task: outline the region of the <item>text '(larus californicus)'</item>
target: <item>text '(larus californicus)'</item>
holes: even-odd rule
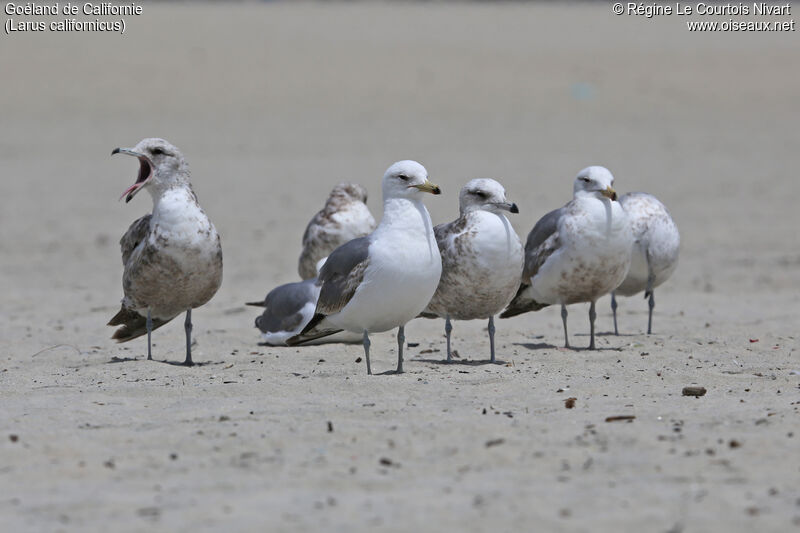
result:
[[[677,267],[680,243],[680,237],[677,227],[665,206],[654,195],[638,192],[631,192],[620,196],[619,201],[629,218],[634,238],[631,265],[628,273],[621,285],[612,292],[611,308],[613,313],[615,334],[618,334],[616,294],[631,296],[643,291],[649,307],[647,333],[652,334],[652,318],[655,305],[654,289],[668,279]]]
[[[186,358],[183,364],[189,366],[193,364],[191,353],[192,310],[208,302],[218,290],[222,279],[222,253],[219,235],[199,204],[190,182],[188,165],[178,149],[163,139],[148,138],[141,141],[133,148],[117,148],[111,154],[122,153],[137,157],[140,167],[136,182],[122,194],[128,203],[141,189],[147,189],[153,200],[153,212],[134,221],[120,241],[124,268],[123,281],[124,296],[120,310],[107,325],[120,326],[111,337],[119,342],[126,342],[147,333],[148,341],[148,360],[152,360],[151,333],[185,311]]]
[[[614,178],[609,170],[600,166],[590,166],[580,171],[575,179],[573,199],[563,207],[550,212],[538,221],[528,237],[525,249],[525,264],[520,289],[500,318],[506,318],[530,311],[537,311],[549,305],[560,304],[565,337],[565,346],[569,347],[567,328],[567,305],[582,302],[590,302],[590,350],[595,348],[594,329],[596,300],[616,288],[624,279],[630,267],[633,238],[630,224],[613,188]]]
[[[490,344],[490,361],[495,362],[495,336],[494,315],[499,312],[511,301],[518,289],[523,268],[523,247],[521,241],[506,217],[504,212],[519,213],[517,205],[508,201],[503,186],[493,179],[473,179],[462,188],[459,197],[459,217],[452,222],[436,226],[434,230],[442,258],[442,275],[436,292],[422,315],[429,318],[438,317],[445,318],[445,326],[448,362],[452,360],[451,343],[452,320],[488,319],[488,329]]]
[[[442,266],[430,216],[422,201],[423,193],[440,194],[440,189],[429,181],[426,169],[416,161],[400,161],[389,167],[382,180],[383,202],[383,217],[377,228],[369,235],[349,241],[332,252],[319,272],[321,287],[315,316],[300,334],[287,340],[287,344],[296,345],[343,330],[362,333],[368,374],[371,374],[369,334],[397,328],[398,356],[397,373],[403,372],[404,325],[421,312],[434,294],[440,278]]]

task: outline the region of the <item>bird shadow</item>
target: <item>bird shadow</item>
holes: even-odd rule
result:
[[[547,343],[511,343],[516,346],[520,346],[530,350],[554,349],[558,349],[560,347]]]
[[[223,364],[225,361],[213,361],[193,362],[192,364],[188,365],[181,361],[153,360],[153,361],[173,366],[192,367],[199,367],[216,365]]]
[[[575,346],[563,347],[565,346],[557,346],[546,343],[513,343],[514,345],[523,347],[530,350],[554,349],[560,351],[583,351],[590,352],[613,351],[622,351],[622,348],[614,347],[596,347],[590,350],[588,347],[582,346],[581,347]]]
[[[492,361],[487,359],[485,360],[460,359],[456,360],[437,359],[425,358],[415,358],[413,361],[433,364],[446,365],[472,366],[495,365],[506,365],[507,361],[499,359]]]
[[[595,333],[596,336],[603,337],[607,336],[614,337],[616,336],[621,337],[633,337],[637,335],[633,333],[622,333],[616,334],[612,331],[607,331],[605,332],[599,332]],[[576,334],[576,336],[588,336],[588,334]]]
[[[195,362],[191,365],[187,365],[183,362],[153,359],[150,361],[157,363],[165,364],[173,366],[186,366],[184,367],[193,366],[199,366],[197,367],[223,364],[225,361],[213,361]],[[131,357],[117,357],[115,356],[105,363],[107,364],[113,364],[138,361],[149,361],[145,358]]]
[[[138,361],[141,359],[134,357],[119,357],[113,356],[110,360],[105,363],[107,364],[111,364],[122,363],[127,362]]]

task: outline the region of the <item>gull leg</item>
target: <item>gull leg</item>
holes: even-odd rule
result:
[[[655,306],[654,293],[654,284],[655,276],[650,263],[650,257],[647,253],[648,271],[647,290],[646,288],[645,297],[649,297],[648,305],[649,307],[648,326],[647,333],[648,335],[652,333],[652,322],[653,310]]]
[[[565,339],[565,348],[570,348],[568,337],[567,326],[567,318],[568,314],[567,310],[566,305],[562,303],[561,308],[561,315],[563,324]]]
[[[367,374],[370,375],[372,374],[371,370],[369,352],[371,343],[368,336],[368,331],[364,329],[363,338],[363,345],[365,353],[366,364],[367,368]]]
[[[151,346],[151,341],[152,325],[151,312],[148,307],[146,320],[147,340],[147,349],[148,355],[147,359],[152,361]]]
[[[397,369],[396,373],[399,374],[403,373],[403,346],[405,342],[404,326],[400,326],[398,330],[397,336],[398,348],[398,362]]]
[[[614,329],[614,334],[619,335],[618,331],[617,322],[617,309],[618,305],[615,296],[615,292],[611,292],[611,307],[613,315]]]
[[[186,317],[184,326],[185,330],[186,338],[186,357],[183,366],[193,366],[193,363],[191,355],[191,334],[193,327],[191,320],[191,309],[188,309],[186,313]]]
[[[490,315],[488,325],[488,329],[490,344],[490,360],[493,364],[495,361],[495,340],[494,338],[495,334],[494,317]]]
[[[453,328],[451,322],[449,314],[446,317],[445,327],[446,337],[447,359],[447,363],[452,361],[451,348],[451,333]]]
[[[595,347],[595,338],[594,340],[595,332],[595,322],[596,316],[595,305],[595,301],[591,301],[589,312],[590,324],[590,342],[589,349],[594,351]]]

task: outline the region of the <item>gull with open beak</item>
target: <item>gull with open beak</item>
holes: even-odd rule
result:
[[[371,374],[369,334],[397,328],[398,358],[397,373],[403,373],[404,325],[422,311],[436,290],[442,270],[441,259],[429,214],[422,201],[423,193],[440,194],[440,189],[429,181],[426,169],[416,161],[399,161],[388,168],[382,180],[383,200],[383,218],[375,230],[367,236],[352,240],[333,251],[319,272],[320,293],[314,317],[299,334],[288,339],[287,344],[291,346],[301,344],[344,330],[362,334],[367,370]]]
[[[500,318],[506,318],[530,311],[537,311],[549,305],[560,305],[565,337],[565,346],[570,347],[567,331],[567,305],[582,302],[590,302],[590,349],[595,349],[594,326],[596,316],[595,303],[597,299],[615,289],[624,279],[630,266],[633,235],[628,217],[617,199],[617,195],[613,188],[614,178],[609,170],[600,166],[590,166],[580,171],[575,179],[573,199],[563,207],[550,212],[540,219],[529,234],[525,248],[525,263],[520,288]]]
[[[120,196],[128,202],[144,188],[150,192],[153,202],[153,212],[134,221],[120,241],[124,268],[123,281],[124,296],[120,310],[107,325],[120,326],[111,337],[119,342],[126,342],[147,333],[148,342],[148,360],[152,359],[151,332],[185,311],[186,358],[183,364],[189,366],[193,364],[191,353],[192,310],[208,302],[219,288],[222,278],[222,254],[219,235],[199,204],[190,182],[188,165],[178,149],[163,139],[147,138],[138,143],[135,148],[116,148],[111,154],[123,153],[136,157],[140,165],[137,180]]]
[[[472,179],[462,189],[459,196],[459,206],[460,216],[452,222],[436,226],[434,230],[442,258],[442,274],[437,290],[422,315],[427,318],[445,317],[447,360],[452,361],[451,342],[452,320],[487,319],[490,345],[490,361],[495,362],[495,336],[494,315],[500,312],[513,298],[519,286],[523,265],[523,247],[521,241],[506,217],[504,213],[519,213],[517,205],[508,201],[503,186],[494,179]]]

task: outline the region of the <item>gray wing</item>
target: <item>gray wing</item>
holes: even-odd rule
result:
[[[262,315],[256,318],[255,326],[264,333],[295,330],[300,324],[303,317],[301,312],[304,306],[315,301],[316,295],[314,289],[316,278],[303,281],[285,284],[277,287],[268,293],[263,304],[265,309]]]
[[[563,207],[552,211],[543,216],[536,224],[528,236],[525,248],[525,263],[523,273],[523,283],[530,283],[526,281],[534,276],[547,259],[559,247],[558,225],[561,218],[567,209]]]
[[[319,273],[319,281],[321,285],[321,290],[316,309],[316,314],[329,315],[339,312],[352,298],[363,279],[364,273],[368,265],[368,255],[370,240],[368,236],[354,239],[335,249],[330,255]]]
[[[134,249],[138,246],[141,241],[145,239],[149,231],[150,222],[151,218],[151,214],[147,214],[133,222],[120,241],[123,265],[127,265],[129,259]]]
[[[534,300],[528,292],[531,284],[530,280],[539,270],[546,261],[559,247],[558,223],[566,211],[566,207],[562,207],[546,214],[538,221],[528,236],[525,248],[525,261],[521,283],[516,295],[500,315],[501,318],[509,318],[530,311],[537,311],[548,306]]]

